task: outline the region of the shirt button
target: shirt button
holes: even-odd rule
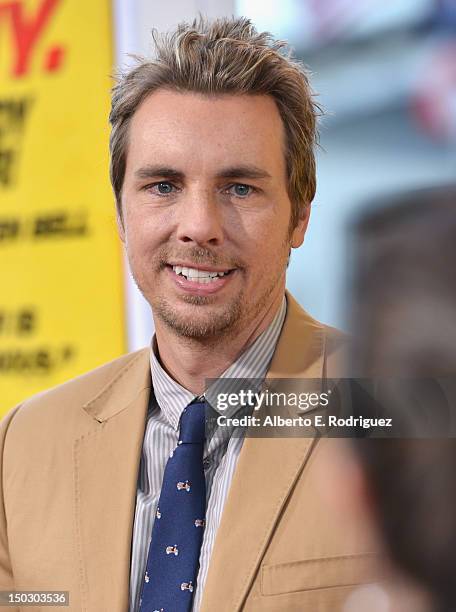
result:
[[[208,469],[211,464],[211,460],[208,458],[204,458],[203,461],[203,465],[204,469]]]

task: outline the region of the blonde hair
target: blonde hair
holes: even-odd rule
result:
[[[200,17],[190,24],[182,23],[172,32],[161,35],[152,32],[155,49],[154,59],[138,58],[138,65],[124,74],[119,75],[112,92],[110,151],[110,176],[116,200],[118,214],[121,220],[121,194],[125,173],[130,119],[143,100],[151,93],[162,88],[206,94],[244,94],[269,95],[275,100],[284,125],[286,137],[286,160],[289,196],[292,204],[290,227],[294,228],[315,195],[316,179],[314,148],[318,138],[316,122],[321,110],[314,100],[306,69],[292,57],[286,42],[275,40],[268,32],[258,33],[250,21],[245,18],[219,19],[209,22]]]

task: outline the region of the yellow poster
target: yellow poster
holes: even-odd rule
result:
[[[108,175],[108,118],[112,67],[112,21],[110,1],[104,0],[0,0],[0,398],[0,414],[34,393],[58,384],[117,356],[125,351],[122,259],[120,245],[116,236],[114,206]]]

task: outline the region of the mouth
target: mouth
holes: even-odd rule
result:
[[[223,278],[233,273],[234,269],[215,270],[211,269],[203,269],[177,265],[169,265],[169,266],[177,277],[182,277],[191,282],[206,284],[216,283],[218,279]]]
[[[206,268],[201,268],[191,267],[187,265],[167,264],[166,268],[175,285],[181,290],[187,293],[202,295],[214,294],[230,283],[232,278],[236,275],[237,268],[216,269],[209,266]]]

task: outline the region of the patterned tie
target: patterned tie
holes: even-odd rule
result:
[[[190,612],[199,566],[199,557],[205,523],[206,495],[206,486],[203,462],[206,405],[204,401],[189,404],[183,411],[180,421],[180,435],[178,445],[169,458],[165,469],[159,501],[153,527],[140,603],[140,612]]]

